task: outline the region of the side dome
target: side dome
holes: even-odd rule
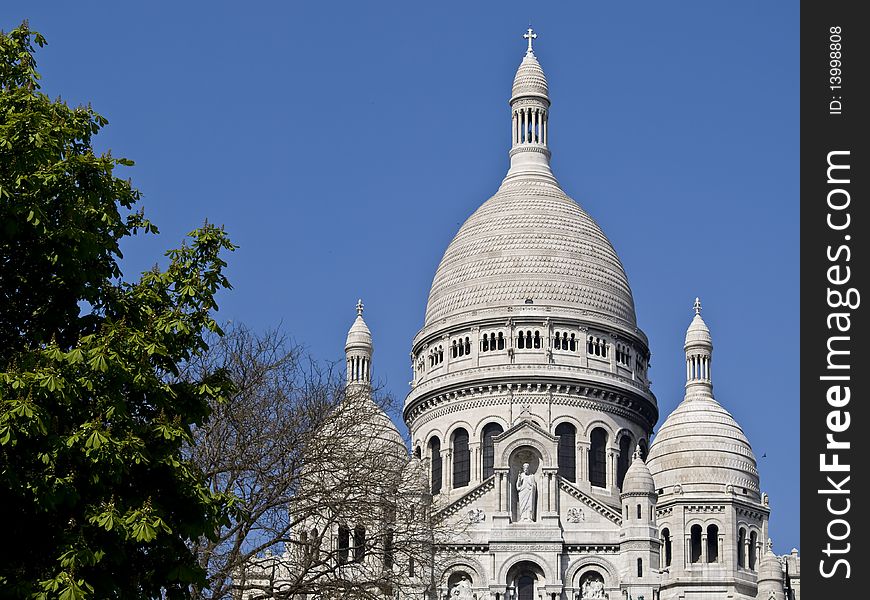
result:
[[[612,245],[595,221],[552,180],[508,177],[498,191],[468,218],[447,248],[436,272],[430,292],[425,317],[425,327],[446,318],[480,309],[529,304],[584,310],[632,329],[636,327],[634,300],[624,269]]]
[[[756,460],[745,434],[731,415],[712,397],[699,395],[688,397],[668,416],[651,445],[647,464],[658,488],[667,488],[679,485],[689,492],[693,486],[703,486],[729,484],[737,488],[746,488],[758,493],[760,489]]]
[[[723,490],[723,485],[752,491],[756,497],[760,491],[756,459],[744,432],[729,412],[714,399],[711,372],[713,344],[709,329],[701,316],[701,301],[696,298],[694,307],[695,315],[687,331],[685,344],[687,375],[685,398],[663,423],[650,448],[647,463],[657,487],[667,493],[675,492],[678,484],[683,492]]]
[[[650,494],[655,493],[655,483],[652,475],[649,469],[641,457],[639,448],[635,450],[632,462],[625,474],[622,486],[622,494]]]

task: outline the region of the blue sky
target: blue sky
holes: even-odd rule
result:
[[[26,17],[50,42],[37,56],[46,92],[75,104],[89,102],[111,122],[97,140],[98,147],[137,161],[126,173],[143,193],[143,205],[162,235],[126,243],[125,271],[132,278],[205,219],[225,225],[240,249],[229,259],[234,290],[221,296],[221,317],[263,328],[280,324],[319,359],[340,360],[358,296],[363,298],[376,345],[375,370],[386,389],[402,399],[408,391],[410,342],[422,323],[429,286],[443,251],[463,221],[495,191],[508,166],[510,82],[526,47],[521,35],[531,21],[537,32],[536,53],[548,76],[552,101],[550,128],[553,168],[564,189],[600,223],[621,257],[633,289],[640,326],[651,339],[651,376],[663,419],[682,398],[684,373],[682,344],[694,297],[700,294],[716,346],[713,369],[716,398],[739,420],[758,455],[763,489],[771,495],[771,533],[778,553],[799,545],[799,235],[799,7],[797,2],[437,2],[298,3],[230,2],[49,3],[6,0],[0,26],[8,31]]]

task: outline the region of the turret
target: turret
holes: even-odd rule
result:
[[[621,579],[623,587],[630,597],[653,597],[653,589],[658,587],[657,569],[659,565],[660,544],[655,515],[657,496],[654,480],[649,470],[641,457],[641,449],[639,444],[634,453],[632,463],[626,472],[620,497],[622,508],[622,525],[620,533],[621,552],[623,559],[623,573]]]
[[[371,364],[373,352],[372,335],[362,316],[364,307],[361,298],[356,305],[357,316],[348,333],[345,347],[347,368],[346,379],[348,387],[355,386],[371,387]]]

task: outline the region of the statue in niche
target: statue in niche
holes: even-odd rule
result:
[[[607,595],[605,594],[603,578],[595,572],[586,576],[581,586],[581,600],[599,600],[606,599]]]
[[[518,501],[517,514],[520,522],[533,522],[535,519],[535,510],[537,486],[535,475],[529,472],[530,467],[529,463],[523,463],[522,468],[522,472],[518,475],[516,485],[518,493]]]
[[[450,600],[475,600],[476,596],[473,593],[471,583],[467,576],[463,575],[461,579],[455,584],[451,590],[450,595]]]

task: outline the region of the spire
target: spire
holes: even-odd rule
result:
[[[686,334],[684,348],[686,353],[687,379],[686,386],[699,386],[712,390],[711,367],[711,361],[713,348],[712,337],[709,329],[701,316],[702,308],[700,298],[696,297],[693,308],[695,314]]]
[[[371,367],[373,348],[371,333],[362,316],[364,306],[361,298],[356,305],[357,316],[348,333],[345,347],[347,368],[346,377],[348,385],[357,384],[369,385],[371,380]]]
[[[542,68],[533,51],[533,42],[538,36],[530,26],[523,37],[528,43],[526,52],[515,75],[510,102],[512,113],[512,122],[511,133],[512,145],[510,153],[511,167],[508,176],[519,174],[537,174],[552,177],[549,165],[550,153],[548,147],[548,115],[550,104],[547,81]]]

